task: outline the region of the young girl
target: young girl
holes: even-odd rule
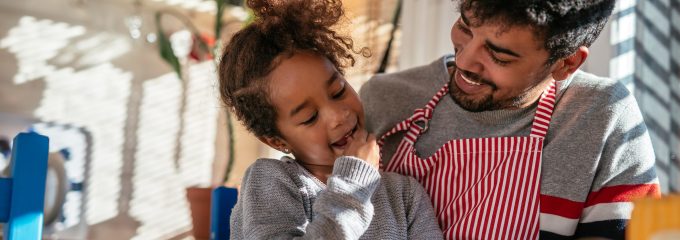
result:
[[[365,130],[364,113],[356,92],[343,77],[343,67],[354,64],[352,39],[341,36],[331,29],[344,15],[340,0],[250,0],[246,3],[255,12],[256,20],[236,34],[226,47],[219,67],[221,99],[260,141],[291,156],[280,159],[258,159],[247,171],[244,177],[238,202],[232,212],[231,223],[231,239],[273,239],[298,237],[308,239],[442,239],[428,196],[418,182],[413,179],[392,173],[381,173],[377,171],[378,151],[375,141]]]

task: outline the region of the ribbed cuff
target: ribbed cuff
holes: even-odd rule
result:
[[[342,156],[335,161],[333,171],[333,175],[334,175],[353,182],[360,185],[368,185],[376,183],[380,178],[380,174],[378,170],[365,161],[361,159],[355,157],[347,156]]]

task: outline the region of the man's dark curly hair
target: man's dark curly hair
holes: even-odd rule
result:
[[[616,0],[459,0],[459,11],[468,13],[467,17],[476,19],[473,24],[480,25],[486,22],[499,23],[505,27],[518,26],[528,26],[534,29],[538,38],[544,40],[544,46],[550,53],[548,65],[573,53],[581,46],[589,47],[600,34],[613,10]]]
[[[277,113],[269,98],[268,76],[283,59],[291,57],[296,53],[303,52],[311,52],[327,58],[342,74],[344,67],[354,65],[355,61],[353,54],[353,40],[349,37],[343,36],[331,28],[345,18],[341,0],[248,0],[247,5],[254,13],[256,18],[253,22],[235,34],[229,43],[225,46],[219,67],[219,89],[221,100],[254,135],[264,137],[279,137],[280,133],[276,126]],[[362,49],[361,53],[367,55],[367,49]]]

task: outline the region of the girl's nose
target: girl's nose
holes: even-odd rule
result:
[[[339,104],[336,105],[330,112],[330,123],[331,129],[334,129],[342,126],[348,122],[350,115],[350,108],[346,106]]]

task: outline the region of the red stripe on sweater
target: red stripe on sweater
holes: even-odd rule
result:
[[[637,185],[622,185],[609,187],[605,187],[595,192],[591,192],[588,196],[586,202],[585,207],[587,207],[602,203],[623,202],[629,202],[635,199],[645,197],[660,197],[660,190],[658,184],[641,184]]]
[[[540,198],[541,202],[540,207],[542,213],[546,213],[556,215],[567,218],[574,219],[579,219],[582,213],[584,206],[584,202],[577,202],[562,198],[546,195],[541,195]]]

